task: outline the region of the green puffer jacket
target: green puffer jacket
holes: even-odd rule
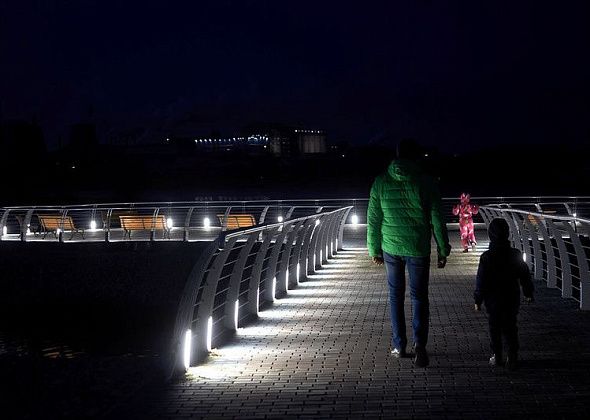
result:
[[[368,210],[367,243],[370,256],[381,256],[383,251],[391,255],[408,256],[429,256],[431,251],[431,236],[433,231],[439,256],[445,257],[449,255],[451,247],[449,243],[447,229],[440,212],[440,198],[437,185],[434,179],[424,174],[415,162],[403,160],[394,160],[388,168],[387,172],[376,178],[371,190]]]

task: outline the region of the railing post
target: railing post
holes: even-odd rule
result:
[[[272,240],[277,232],[277,227],[266,231],[263,241],[257,253],[255,261],[252,268],[248,292],[248,308],[250,314],[258,316],[260,291],[259,289],[261,281],[261,275],[267,253]]]
[[[576,256],[580,278],[579,277],[580,284],[579,286],[580,290],[580,297],[579,301],[581,310],[590,310],[590,271],[587,257],[579,236],[572,227],[569,222],[564,221],[563,224],[569,235],[576,254]]]
[[[208,272],[200,301],[198,305],[194,319],[195,330],[194,332],[197,338],[195,351],[197,355],[198,360],[202,359],[209,351],[208,344],[208,328],[209,318],[211,317],[218,283],[222,271],[226,261],[237,240],[237,237],[233,237],[224,244],[222,243],[223,248],[214,259],[211,267]]]
[[[266,275],[265,280],[266,285],[264,297],[266,301],[273,302],[277,296],[273,292],[273,282],[276,280],[277,284],[280,280],[276,278],[277,274],[277,264],[279,256],[284,244],[286,233],[287,235],[287,230],[283,225],[283,228],[277,236],[275,242],[272,246],[271,256],[270,256],[266,271]]]
[[[0,240],[1,242],[3,235],[4,237],[4,229],[6,225],[8,218],[8,214],[9,216],[10,209],[6,209],[2,214],[2,216],[0,219]]]
[[[309,251],[307,255],[308,260],[307,265],[307,274],[313,274],[317,267],[317,261],[319,253],[317,249],[318,238],[320,231],[320,226],[322,222],[321,218],[316,218],[314,222],[314,226],[312,230],[310,243],[309,247]]]
[[[289,265],[291,257],[291,251],[296,234],[301,225],[301,221],[288,225],[288,232],[281,256],[281,260],[279,264],[279,268],[277,276],[277,286],[276,290],[277,294],[282,296],[287,293],[289,281]],[[286,226],[283,226],[284,231]]]
[[[559,256],[561,264],[562,296],[566,298],[572,297],[572,282],[569,255],[560,230],[555,225],[551,219],[545,219],[549,230],[556,241],[559,252]]]
[[[533,256],[532,245],[529,239],[530,237],[532,241],[532,235],[525,226],[524,220],[520,219],[519,215],[515,215],[514,218],[517,225],[520,233],[520,237],[522,245],[522,251],[525,256],[525,263],[528,265],[529,269],[533,269]]]
[[[542,254],[539,241],[538,234],[538,228],[537,230],[538,220],[534,225],[528,218],[524,218],[524,222],[530,234],[532,243],[534,258],[534,271],[533,276],[537,279],[541,279],[543,275],[543,267]]]
[[[295,284],[297,284],[301,281],[307,279],[307,255],[311,234],[313,230],[315,219],[309,217],[298,232],[297,240],[293,254],[296,266],[295,279]]]
[[[200,286],[204,280],[205,275],[205,271],[214,255],[217,250],[218,239],[210,243],[200,256],[190,273],[184,287],[175,323],[172,341],[172,352],[167,369],[168,378],[172,377],[176,372],[182,372],[185,368],[183,361],[185,348],[184,338],[187,329],[191,329],[190,344],[192,344],[196,335],[192,327],[192,317],[194,313],[194,307]],[[187,356],[189,364],[193,360],[194,346],[190,345],[191,352]]]
[[[183,239],[185,242],[189,241],[190,235],[189,226],[190,228],[190,221],[192,217],[192,213],[194,212],[194,207],[190,207],[187,212],[187,214],[185,218],[184,227],[184,235]]]
[[[546,283],[548,288],[557,288],[557,279],[556,260],[551,237],[551,233],[547,228],[546,222],[543,220],[539,220],[538,225],[539,230],[543,239],[543,244],[546,257],[547,273]]]
[[[227,296],[224,309],[225,317],[224,315],[225,326],[228,330],[235,331],[238,326],[235,320],[239,320],[238,315],[233,313],[235,309],[233,303],[239,299],[240,286],[245,265],[251,250],[255,243],[257,238],[257,234],[250,233],[246,242],[240,252],[237,260],[233,268],[228,287]]]

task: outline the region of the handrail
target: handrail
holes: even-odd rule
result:
[[[352,207],[348,206],[331,211],[314,214],[282,222],[228,232],[222,232],[201,255],[186,282],[174,329],[168,370],[169,376],[184,371],[204,359],[212,347],[223,342],[225,338],[236,331],[241,322],[257,319],[259,310],[284,295],[331,258],[342,248],[342,228]],[[251,270],[244,270],[247,260],[251,265]]]
[[[236,208],[239,213],[251,213],[259,223],[274,222],[279,216],[284,218],[299,217],[295,212],[320,212],[325,209],[332,209],[348,206],[353,206],[347,223],[365,224],[368,204],[368,198],[330,198],[326,199],[310,198],[312,199],[267,200],[202,201],[103,203],[51,206],[22,206],[0,207],[0,240],[40,241],[44,237],[47,241],[58,240],[62,242],[89,241],[120,241],[124,237],[120,230],[117,213],[128,211],[133,212],[150,212],[150,214],[164,214],[172,227],[170,235],[163,235],[155,230],[150,235],[143,233],[134,235],[133,240],[178,240],[191,241],[204,239],[209,241],[218,226],[216,214],[225,214],[229,208]],[[473,196],[472,200],[475,204],[523,209],[527,211],[527,207],[538,212],[549,211],[581,218],[590,218],[590,196],[547,196],[479,197]],[[39,235],[39,225],[35,223],[36,215],[42,212],[54,213],[61,215],[67,211],[78,227],[86,230],[84,239],[79,235],[62,236],[58,238]],[[451,211],[452,205],[458,201],[458,197],[443,197],[441,211],[446,223],[457,222]],[[481,221],[480,216],[476,216],[476,222]]]
[[[590,219],[573,216],[566,216],[491,206],[481,206],[480,211],[487,227],[494,218],[502,218],[507,221],[510,228],[510,239],[513,245],[523,252],[525,260],[533,272],[535,278],[544,280],[549,288],[556,287],[562,291],[562,297],[571,298],[579,302],[580,310],[590,310]]]

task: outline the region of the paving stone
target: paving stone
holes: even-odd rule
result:
[[[116,414],[141,413],[143,417],[172,418],[189,413],[198,418],[385,418],[483,418],[530,417],[587,418],[590,414],[590,381],[586,380],[590,365],[590,313],[579,312],[574,301],[562,299],[559,293],[536,281],[536,304],[522,306],[519,321],[522,361],[520,370],[510,372],[502,368],[491,369],[487,364],[489,354],[486,313],[473,311],[472,293],[479,255],[486,248],[485,233],[479,231],[480,244],[475,252],[461,253],[456,232],[452,232],[454,249],[444,270],[432,267],[430,283],[431,316],[429,346],[431,365],[425,369],[415,368],[411,359],[395,359],[389,355],[391,338],[385,270],[372,264],[365,250],[365,229],[346,228],[345,249],[268,310],[262,312],[260,322],[241,328],[236,338],[215,351],[217,356],[174,383],[150,389]],[[411,331],[411,308],[407,297],[406,313],[409,335]],[[200,371],[204,369],[222,374],[210,380]]]

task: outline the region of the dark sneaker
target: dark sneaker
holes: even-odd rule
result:
[[[509,355],[506,360],[506,362],[505,367],[509,370],[516,370],[518,367],[518,359],[517,355]]]
[[[407,354],[405,350],[402,350],[395,348],[391,351],[391,355],[396,358],[403,358],[407,357]]]
[[[468,253],[469,252],[468,248],[463,248],[465,249],[461,252],[465,253]]]
[[[414,363],[416,367],[425,367],[429,365],[429,360],[427,352],[425,348],[421,347],[416,347],[415,350],[415,354]]]
[[[493,353],[489,360],[489,365],[493,367],[500,366],[502,365],[502,356],[498,357],[494,354]]]

